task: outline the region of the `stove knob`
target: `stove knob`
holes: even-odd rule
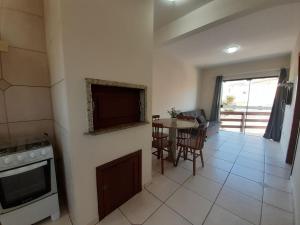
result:
[[[18,155],[17,158],[18,161],[23,161],[24,157],[22,155]]]
[[[8,158],[4,158],[4,160],[3,160],[5,164],[10,164],[11,162],[10,158],[6,157]]]
[[[34,152],[32,152],[28,155],[32,158],[36,158],[34,157],[36,156]]]

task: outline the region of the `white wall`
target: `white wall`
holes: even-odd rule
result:
[[[296,225],[300,225],[300,143],[299,141],[297,148],[297,153],[295,159],[292,177],[293,191],[295,207],[295,213]],[[294,92],[293,101],[291,105],[286,107],[284,120],[283,127],[281,143],[284,150],[287,150],[290,136],[293,116],[295,105],[296,93],[297,87],[296,86],[294,88]],[[299,34],[297,43],[292,53],[290,71],[290,81],[294,82],[296,85],[298,81],[298,73],[299,63],[298,59],[300,50],[300,34]]]
[[[200,84],[200,79],[196,68],[193,66],[183,62],[166,52],[160,49],[155,51],[153,61],[153,79],[152,110],[152,114],[158,114],[162,117],[169,117],[167,111],[174,107],[178,110],[183,111],[193,110],[197,107],[198,87]]]
[[[74,191],[73,187],[74,187],[71,162],[72,164],[72,155],[70,151],[70,135],[68,102],[66,92],[66,85],[64,65],[64,58],[62,40],[62,31],[61,4],[59,0],[44,0],[44,3],[46,39],[49,67],[51,88],[51,93],[53,109],[54,125],[56,144],[55,148],[59,151],[56,156],[58,167],[57,176],[62,186],[65,186],[67,190],[68,205],[71,216],[73,216],[74,208],[73,210],[74,205],[73,201]],[[63,198],[66,193],[63,193]]]
[[[58,98],[56,105],[60,105],[58,109],[57,118],[61,118],[60,126],[66,124],[66,129],[60,129],[56,130],[57,135],[61,137],[62,143],[62,150],[68,156],[64,163],[69,169],[66,174],[68,201],[72,220],[74,225],[86,225],[95,224],[98,220],[98,211],[96,185],[96,167],[142,148],[143,157],[142,178],[143,185],[151,180],[151,124],[95,136],[84,134],[88,131],[87,102],[86,90],[84,77],[146,85],[148,89],[147,98],[147,118],[151,121],[152,63],[153,16],[153,2],[149,0],[145,1],[135,0],[116,0],[104,1],[92,0],[88,1],[82,0],[65,0],[60,2],[61,6],[60,13],[58,9],[53,7],[53,15],[61,14],[61,21],[56,23],[61,26],[62,48],[64,65],[62,81],[58,83],[63,85],[61,94],[56,95],[62,97],[66,93],[66,111],[61,105]],[[56,76],[55,72],[50,75]]]
[[[208,117],[210,116],[211,106],[213,98],[216,76],[223,75],[225,79],[236,79],[253,77],[270,76],[274,76],[273,69],[278,70],[283,67],[289,68],[290,60],[289,54],[285,56],[275,57],[276,58],[263,59],[247,62],[243,62],[234,64],[219,66],[203,69],[201,74],[202,80],[200,90],[200,99],[198,104],[200,108],[204,109]]]

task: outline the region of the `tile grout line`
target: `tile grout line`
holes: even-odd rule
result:
[[[231,211],[225,208],[224,207],[217,204],[215,204],[216,200],[214,203],[214,205],[216,205],[220,207],[226,211],[227,211],[239,218],[245,221],[246,221],[251,224],[256,225],[252,223],[254,222],[252,222],[247,220],[248,219],[243,218]],[[226,181],[225,181],[223,186],[222,187],[222,191],[223,189],[223,188],[224,187],[227,180],[230,175],[231,174],[235,175],[236,174],[231,173],[231,171],[230,171],[227,178],[226,177]],[[238,155],[239,156],[241,152],[242,152],[245,145],[246,145],[246,141],[244,144],[243,142],[243,148],[242,146],[241,150]],[[249,197],[249,196],[243,193],[239,192],[241,195]],[[232,169],[233,168],[236,162],[235,161],[233,165]],[[257,199],[254,199],[253,197],[251,198],[257,201]],[[231,188],[230,188],[228,189],[235,190]],[[238,175],[236,175],[236,176],[240,176]],[[242,178],[244,178],[243,176]],[[247,179],[246,177],[245,179]]]
[[[286,213],[292,214],[294,219],[295,212],[294,211],[292,212],[285,209],[279,207],[270,203],[266,202],[265,203],[264,200],[262,205],[265,205],[263,204],[270,206]],[[266,186],[264,182],[263,185],[263,197],[264,195],[264,191],[265,187],[279,192],[283,192],[283,193],[291,195],[292,193],[285,191],[279,189],[268,185],[268,183]],[[264,177],[265,179],[265,175],[273,176],[277,178],[283,179],[284,180],[288,181],[290,180],[273,174],[267,173],[265,170],[264,172]],[[288,169],[280,167],[276,165],[272,165],[271,166],[283,169],[288,170]],[[265,167],[266,165],[266,164],[270,165],[270,164],[266,163],[266,152],[264,156],[265,162]]]
[[[8,125],[8,117],[7,104],[5,91],[3,91],[4,107],[5,114],[6,120],[7,127],[8,137],[9,141],[11,141],[11,132]],[[2,75],[1,79],[5,78],[2,76],[4,76],[3,73],[3,69],[2,54],[0,54],[0,59],[1,75]]]
[[[168,177],[164,174],[165,175],[159,174],[162,176],[163,176],[173,182],[179,185],[177,189],[164,201],[162,201],[151,192],[152,191],[147,190],[147,192],[148,192],[156,198],[163,203],[155,212],[164,205],[165,206],[169,209],[173,211],[177,215],[185,220],[192,225],[193,223],[188,219],[184,216],[179,213],[175,210],[167,205],[166,202],[172,197],[173,197],[180,188],[185,188],[184,185],[187,181],[188,180],[192,177],[192,174],[186,178],[182,184],[175,181]],[[192,173],[191,171],[185,168],[181,167],[180,168],[188,171]],[[154,213],[150,215],[143,224],[151,217]],[[187,189],[187,190],[191,191],[188,189]]]
[[[264,148],[264,167],[263,180],[262,184],[263,186],[263,190],[262,201],[260,215],[260,219],[259,224],[261,225],[262,223],[262,215],[263,211],[264,199],[265,181],[264,183],[265,175],[265,163],[266,159],[265,161],[266,153]]]
[[[184,188],[198,195],[199,196],[203,197],[203,196],[190,190],[189,189],[184,187],[184,184],[193,176],[191,175],[185,179],[185,181],[181,184],[164,175],[161,176],[163,176],[167,179],[176,183],[179,184],[178,188],[165,200],[163,201],[161,200],[149,190],[145,187],[144,189],[150,194],[157,199],[162,203],[151,215],[147,217],[143,224],[147,221],[148,221],[150,217],[154,214],[163,206],[165,206],[171,210],[177,215],[186,220],[190,223],[190,221],[173,209],[169,207],[166,203],[171,197],[175,195],[175,194],[180,188]],[[229,172],[226,171],[228,174],[215,200],[212,204],[212,205],[203,222],[203,224],[205,223],[207,218],[211,211],[216,202],[220,194],[224,187],[227,180],[230,175],[233,168],[236,163],[237,159],[246,143],[243,143],[243,146],[239,152]],[[253,224],[253,223],[243,218],[220,206],[222,208],[227,211],[231,212],[234,215],[241,219]],[[184,167],[180,167],[180,168],[188,171],[191,172],[190,170]],[[261,211],[260,220],[260,225],[261,223],[262,213]],[[263,176],[263,180],[262,184],[264,189],[264,178]],[[262,212],[263,201],[261,203],[261,210]],[[265,165],[265,153],[264,155],[264,167]],[[243,195],[247,195],[245,196],[252,197],[245,194],[240,192]],[[265,175],[264,171],[262,175]],[[244,178],[248,180],[250,179]],[[213,181],[217,183],[219,182]],[[255,183],[259,183],[261,182],[257,182]]]
[[[124,217],[130,225],[133,225],[129,219],[122,211],[119,206],[117,209],[118,211],[119,209],[119,211]],[[101,221],[100,220],[100,222],[101,222]],[[96,223],[96,225],[97,225],[97,224]]]
[[[275,205],[265,202],[264,201],[264,192],[265,187],[267,187],[271,189],[273,189],[277,191],[282,192],[289,194],[292,194],[289,192],[287,192],[273,187],[265,184],[265,175],[267,175],[274,176],[274,177],[286,180],[288,180],[282,177],[278,176],[277,176],[273,174],[270,174],[265,171],[265,168],[266,164],[268,164],[269,166],[270,164],[266,163],[266,156],[267,158],[266,152],[266,148],[265,146],[262,150],[264,151],[264,164],[263,179],[262,183],[263,191],[262,199],[261,203],[262,203],[261,207],[260,224],[262,223],[262,216],[263,206],[264,204],[275,208],[279,210],[287,213],[295,215],[294,214],[294,212],[291,212],[287,210],[281,208]],[[281,167],[280,167],[276,165],[271,165],[271,166],[277,167],[282,169],[286,169]]]
[[[9,45],[10,48],[13,48],[25,51],[29,51],[42,54],[47,55],[47,51],[45,49],[44,51],[40,50],[33,49],[21,47],[16,46],[12,45]]]
[[[161,203],[159,207],[153,211],[154,212],[150,214],[145,220],[142,224],[146,223],[146,221],[150,219],[150,217],[156,213],[162,206],[165,206],[169,208],[166,204],[165,204],[167,200],[172,197],[179,188],[180,190],[181,185],[179,183],[179,187],[164,201],[163,201],[160,199],[145,187],[143,190],[147,192],[147,193],[151,195]],[[119,206],[118,210],[119,209],[120,210],[122,214],[126,217],[130,224],[132,224],[130,220],[127,217],[122,211]],[[179,215],[177,212],[175,213],[182,217],[183,216]],[[166,177],[166,178],[170,180],[170,179]],[[173,211],[175,212],[174,209]],[[162,176],[164,176],[163,174]],[[184,219],[186,219],[185,217]]]
[[[263,192],[264,194],[264,175],[263,178],[263,182],[261,183],[262,182],[257,182],[241,176],[240,175],[236,175],[237,176],[241,177],[250,181],[255,182],[259,184],[260,183],[262,184]],[[236,214],[221,206],[220,207],[227,211],[231,212],[234,215],[252,224],[253,224],[253,223],[243,218],[242,218],[238,215],[236,215]],[[241,194],[251,198],[257,201],[259,201],[253,197],[250,196],[244,193],[237,191]],[[261,210],[260,221],[259,225],[261,222],[262,213],[263,199],[259,202],[261,202]],[[240,154],[247,143],[244,143],[244,146],[243,145],[242,149],[239,154],[240,156]],[[264,167],[265,165],[265,152],[264,154]],[[234,174],[230,172],[230,174],[228,176],[231,174],[235,175],[236,174]],[[265,151],[264,147],[262,150],[264,150],[264,153]],[[231,189],[236,191],[235,189],[229,188]],[[265,174],[263,171],[263,175]],[[235,161],[234,166],[236,163]],[[223,187],[222,188],[223,190]]]
[[[288,211],[286,209],[280,208],[279,207],[266,202],[264,204],[272,207],[277,209],[278,210],[282,211],[286,213],[293,214],[294,216],[294,212]]]
[[[42,85],[29,85],[23,84],[25,85],[21,84],[12,84],[8,81],[6,79],[2,79],[5,80],[7,82],[11,84],[5,91],[12,87],[22,87],[37,88],[45,88],[49,89],[51,88],[50,84],[49,86],[44,85],[46,86]]]
[[[253,182],[255,182],[259,184],[259,183],[263,186],[261,187],[264,188],[264,180],[263,178],[263,183],[250,180],[251,179],[246,178],[245,179],[249,180]],[[253,223],[240,217],[241,216],[237,215],[234,213],[230,211],[228,212],[230,212],[234,215],[246,221],[251,223],[252,225]],[[261,149],[264,150],[264,167],[265,165],[265,148]],[[274,207],[281,210],[283,209],[277,207],[266,203],[266,204]],[[241,194],[246,196],[250,197],[252,196],[249,196],[245,194],[240,192]],[[219,206],[222,208],[227,211],[229,210],[224,208],[225,207]],[[260,201],[262,206],[263,206],[263,201],[264,200]],[[242,148],[243,150],[244,146],[248,143],[245,142],[243,147]],[[292,214],[292,213],[285,210],[282,211],[285,211],[289,213]],[[253,199],[257,201],[258,200],[252,197],[252,200]],[[241,150],[238,155],[239,156],[242,151],[242,150]],[[232,174],[230,170],[228,177],[231,173]],[[262,217],[262,213],[261,212],[260,218]],[[226,181],[225,181],[223,186],[225,185]],[[265,173],[266,172],[263,172],[263,176]],[[236,162],[232,165],[234,166]],[[240,177],[244,178],[244,177],[240,176]],[[256,160],[253,159],[255,162]],[[252,159],[248,159],[251,160],[252,160]],[[262,172],[261,170],[260,172]],[[240,175],[236,175],[238,176]],[[222,188],[223,190],[223,187]]]
[[[184,184],[179,183],[181,182],[175,181],[175,179],[168,177],[170,176],[164,175],[162,176],[164,176],[177,184],[181,186],[182,185]],[[179,167],[179,168],[189,172],[191,172],[191,171],[185,168]],[[185,183],[186,180],[190,178],[191,175],[185,179],[183,183]]]
[[[184,184],[180,184],[176,183],[178,184],[178,188],[168,197],[164,201],[159,199],[159,198],[146,188],[145,189],[146,191],[152,195],[157,199],[163,203],[163,204],[167,202],[183,185]],[[160,176],[163,176],[171,181],[172,181],[171,179],[163,175]],[[188,179],[191,177],[189,176],[187,179]],[[174,180],[173,182],[175,183]]]
[[[190,176],[186,178],[184,182],[181,184],[179,184],[179,186],[174,193],[173,193],[169,196],[165,202],[166,203],[170,198],[174,196],[179,189],[183,188],[187,189],[184,186],[184,185],[188,179],[189,180],[192,176],[192,174]],[[178,215],[184,219],[192,225],[193,224],[189,219],[182,215],[178,212],[166,204],[164,204],[164,205]],[[183,169],[187,170],[188,169],[182,168]],[[188,170],[188,171],[192,173],[191,171]]]
[[[63,78],[57,81],[52,84],[50,84],[50,87],[51,89],[65,80],[65,78]]]
[[[191,176],[182,184],[182,187],[201,197],[202,197],[212,203],[212,205],[209,210],[207,214],[206,215],[205,219],[203,221],[202,225],[204,224],[213,207],[216,200],[224,185],[230,173],[227,170],[226,172],[228,173],[226,178],[220,189],[220,190],[214,202],[211,202],[211,200],[209,200],[201,195],[188,189],[189,188],[185,188],[184,185],[186,182]],[[227,141],[225,140],[224,140],[221,145],[217,148],[216,149],[218,152],[219,150],[219,148]],[[215,182],[219,184],[221,183]],[[211,155],[209,158],[212,157]],[[212,181],[214,180],[209,179]],[[210,166],[214,167],[211,165],[210,165]],[[188,170],[185,168],[184,168],[184,169]],[[174,211],[172,208],[171,209]],[[217,169],[219,169],[218,167]],[[192,225],[192,222],[191,223]]]
[[[169,207],[165,204],[177,191],[178,190],[184,185],[176,182],[164,175],[161,175],[173,182],[179,185],[177,189],[164,201],[161,200],[155,195],[151,192],[145,187],[142,189],[145,191],[156,199],[162,204],[149,215],[142,224],[145,224],[150,218],[153,215],[163,206],[165,206],[172,210],[173,211],[179,216],[186,220],[190,223],[192,224],[191,222],[181,215],[179,214],[175,211]],[[122,211],[120,207],[118,207],[118,209],[122,214],[128,221],[131,225],[132,223],[129,219]],[[189,176],[186,180],[190,178],[192,176]]]
[[[182,215],[180,214],[176,211],[167,205],[166,203],[169,199],[175,195],[175,194],[179,189],[185,187],[183,186],[184,184],[192,175],[191,175],[185,179],[185,181],[181,184],[176,182],[170,178],[166,176],[161,174],[161,176],[163,176],[173,182],[179,185],[177,189],[164,201],[161,200],[151,192],[148,189],[147,192],[148,192],[152,195],[157,199],[162,202],[162,205],[156,210],[155,211],[155,212],[148,217],[143,224],[156,212],[157,212],[159,208],[160,208],[164,205],[165,206],[171,210],[177,215],[181,217],[185,220],[192,225],[192,222],[190,221]]]
[[[229,176],[230,176],[232,168],[233,168],[237,159],[236,157],[236,159],[232,165],[232,166],[224,182],[217,195],[214,201],[213,202],[213,203],[208,212],[202,224],[203,225],[204,225],[208,217],[211,212],[213,207],[214,207],[219,196],[225,185],[226,181],[227,181]],[[240,151],[240,152],[242,151],[242,147]]]
[[[4,6],[1,6],[1,8],[5,10],[12,11],[20,13],[29,15],[33,16],[38,17],[41,19],[44,19],[44,16],[42,15],[37,14],[23,10],[13,8]]]
[[[172,211],[177,215],[182,218],[190,224],[193,225],[193,223],[188,219],[184,216],[179,213],[175,210],[166,204],[164,204],[166,207]]]
[[[55,121],[51,118],[43,118],[45,119],[30,120],[23,120],[11,122],[3,123],[4,124],[8,124],[6,125],[10,124],[23,123],[31,122],[35,122],[50,121]]]
[[[262,190],[264,187],[264,180],[261,182],[255,181],[243,176],[239,175],[240,174],[231,173],[232,175],[245,179],[245,180],[253,182],[258,184],[262,186]],[[240,191],[230,187],[228,187],[228,188],[237,192],[248,197],[258,201],[263,202],[263,199],[259,200],[256,198],[252,196]],[[237,164],[235,163],[237,162],[233,163],[239,166],[244,167],[248,169],[254,170],[256,169],[250,168],[248,167],[243,165]],[[263,178],[264,176],[264,171],[258,170],[255,171],[263,173]]]

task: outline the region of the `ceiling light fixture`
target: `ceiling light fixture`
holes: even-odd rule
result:
[[[175,2],[177,0],[167,0],[170,2]]]
[[[231,45],[229,46],[222,51],[226,52],[224,53],[231,54],[235,53],[240,50],[241,47],[238,45]]]

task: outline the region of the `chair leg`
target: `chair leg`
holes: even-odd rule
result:
[[[161,154],[159,149],[157,149],[157,159],[160,159],[160,154]]]
[[[197,175],[196,174],[196,151],[197,150],[193,149],[193,176]]]
[[[163,155],[163,151],[161,148],[160,153],[161,167],[161,174],[164,174],[164,162]]]
[[[177,157],[176,161],[175,166],[177,166],[182,153],[183,149],[184,148],[180,147],[179,152],[177,156]]]
[[[204,162],[202,150],[200,150],[200,155],[202,166],[203,168],[204,166]]]
[[[175,154],[172,158],[173,166],[176,167],[177,166],[176,161],[177,161],[176,156],[176,152],[175,150]],[[168,148],[168,152],[172,152],[171,146],[169,147]],[[173,155],[173,154],[172,153],[172,155]]]
[[[184,160],[187,160],[188,149],[185,147],[184,148]]]

